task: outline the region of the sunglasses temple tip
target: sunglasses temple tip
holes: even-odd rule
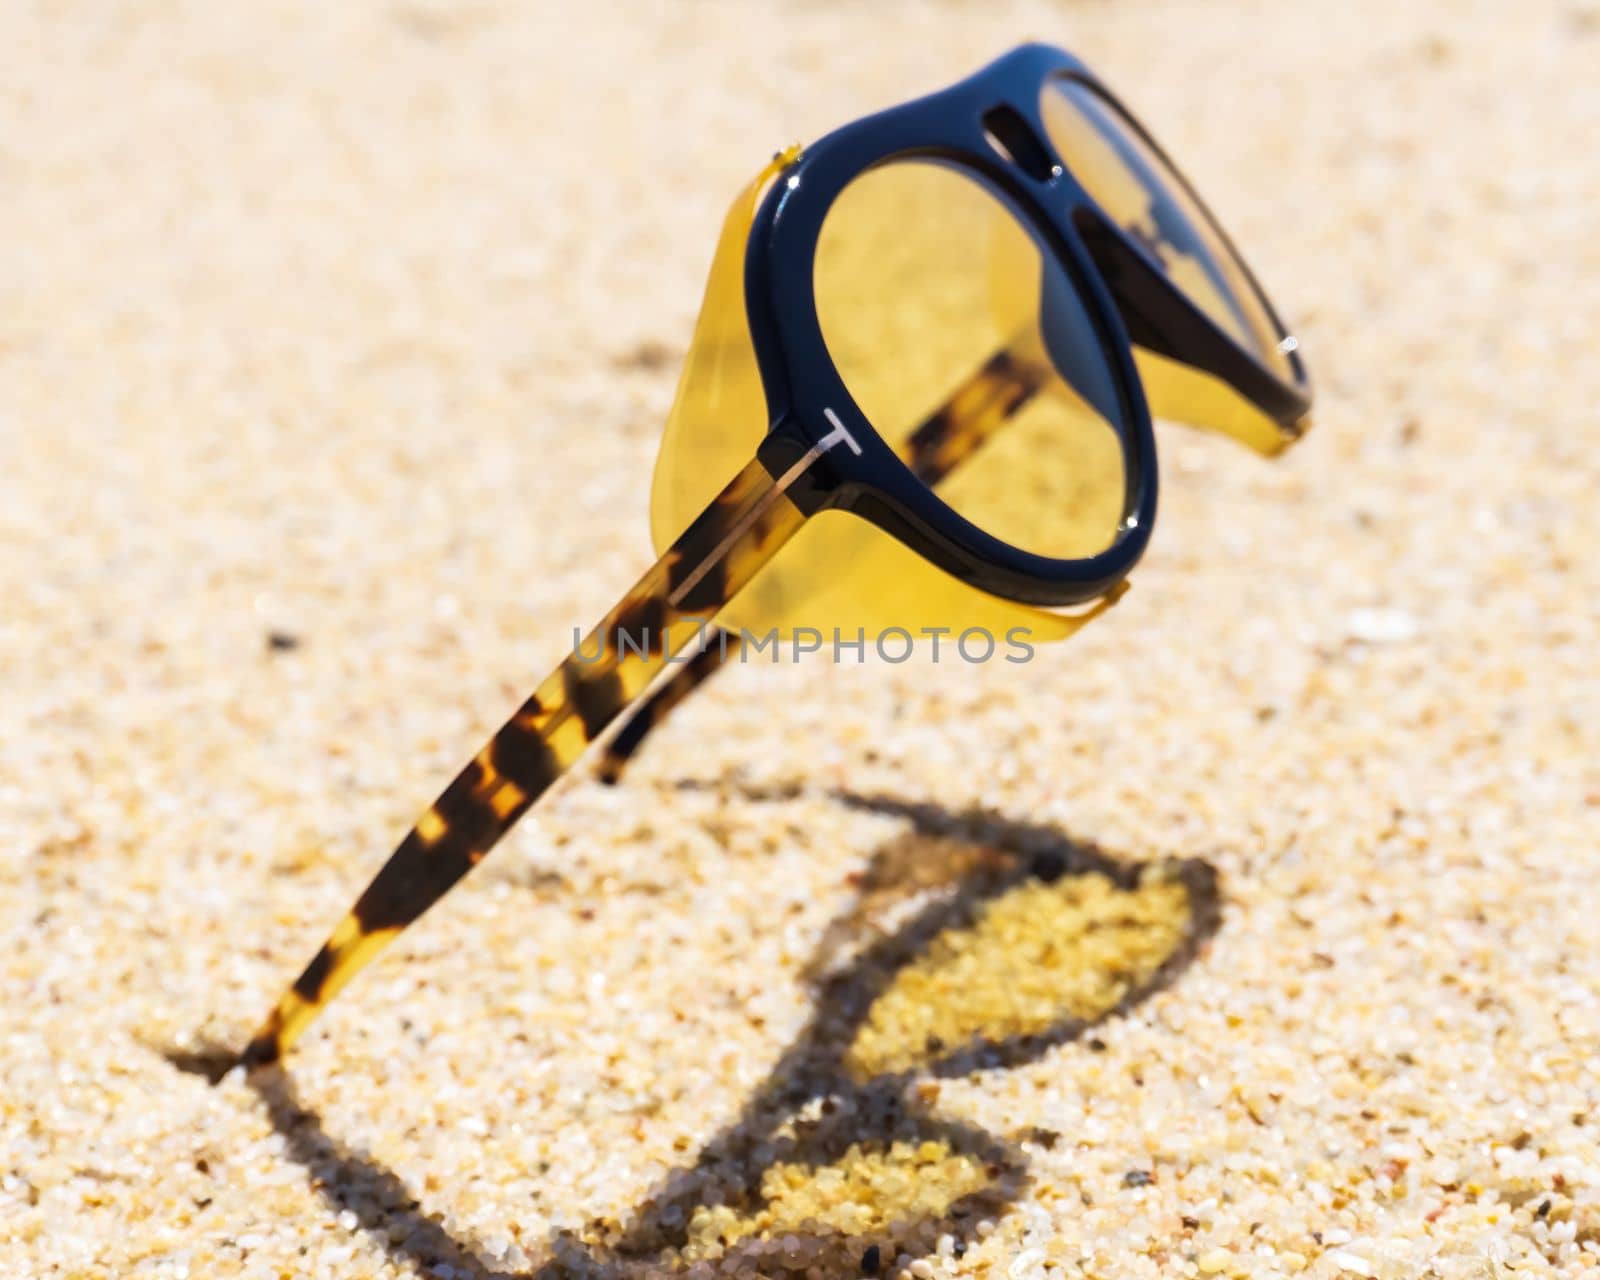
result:
[[[238,1056],[237,1063],[249,1074],[279,1064],[287,1047],[280,1042],[280,1026],[275,1012],[258,1030]]]

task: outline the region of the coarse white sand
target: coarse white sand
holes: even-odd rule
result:
[[[0,1277],[294,1277],[721,1274],[1083,1276],[1576,1276],[1600,1269],[1600,765],[1600,149],[1600,10],[1586,0],[1116,3],[54,4],[17,2],[0,22]],[[1030,36],[1068,44],[1100,70],[1189,171],[1301,334],[1318,383],[1317,430],[1280,463],[1163,426],[1161,523],[1129,596],[1107,617],[1030,664],[736,668],[679,710],[616,789],[579,773],[334,1006],[278,1075],[205,1078],[213,1046],[238,1046],[423,805],[646,562],[651,460],[725,205],[775,148],[948,82]]]

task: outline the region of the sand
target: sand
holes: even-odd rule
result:
[[[1600,998],[1594,962],[1600,794],[1599,430],[1600,11],[1590,3],[834,4],[435,4],[8,5],[0,38],[0,916],[0,1273],[7,1277],[842,1275],[1488,1277],[1591,1274],[1600,1264]],[[1067,43],[1098,68],[1184,163],[1301,333],[1318,384],[1317,430],[1274,465],[1219,440],[1162,426],[1163,509],[1151,552],[1115,611],[1031,664],[790,665],[733,669],[681,709],[615,789],[577,776],[339,1001],[278,1075],[207,1077],[217,1046],[238,1046],[423,805],[648,561],[648,474],[724,207],[774,149],[951,80],[1027,36]]]

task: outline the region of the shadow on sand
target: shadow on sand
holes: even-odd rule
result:
[[[1175,980],[1212,936],[1219,923],[1217,873],[1201,860],[1145,865],[1118,859],[1052,828],[880,797],[837,793],[838,803],[905,820],[907,830],[874,851],[851,908],[828,927],[804,976],[814,994],[812,1017],[737,1117],[620,1222],[591,1222],[581,1236],[556,1232],[534,1271],[501,1270],[479,1243],[455,1238],[427,1213],[403,1181],[377,1160],[327,1134],[317,1114],[299,1103],[286,1073],[274,1067],[250,1077],[287,1149],[334,1212],[350,1211],[380,1248],[430,1274],[444,1267],[473,1280],[533,1277],[815,1273],[841,1277],[884,1272],[943,1247],[959,1255],[976,1239],[978,1223],[1001,1215],[1027,1187],[1027,1145],[1051,1146],[1059,1135],[1036,1130],[1013,1142],[936,1112],[938,1080],[1025,1063],[1120,1014]],[[235,1064],[235,1054],[221,1050],[165,1056],[181,1069],[217,1080]],[[751,800],[787,799],[794,791],[746,791]]]

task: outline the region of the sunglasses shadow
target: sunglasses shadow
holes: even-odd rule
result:
[[[812,1017],[735,1119],[638,1206],[628,1222],[591,1221],[580,1234],[553,1233],[546,1262],[520,1279],[776,1273],[853,1277],[887,1271],[942,1250],[959,1256],[1027,1189],[1027,1145],[1052,1146],[1060,1135],[1032,1129],[1007,1139],[938,1112],[939,1081],[1026,1063],[1125,1012],[1179,977],[1215,932],[1220,920],[1217,874],[1199,859],[1146,866],[1116,858],[1050,827],[877,796],[834,793],[839,804],[905,820],[909,829],[874,851],[850,909],[829,926],[803,976],[815,994]],[[451,1236],[387,1166],[327,1135],[317,1114],[300,1104],[286,1074],[274,1067],[250,1077],[287,1149],[334,1212],[352,1211],[362,1229],[397,1260],[478,1280],[510,1280],[479,1244]],[[165,1052],[172,1065],[216,1081],[237,1062],[231,1051]],[[798,791],[746,789],[750,801],[782,801]]]

